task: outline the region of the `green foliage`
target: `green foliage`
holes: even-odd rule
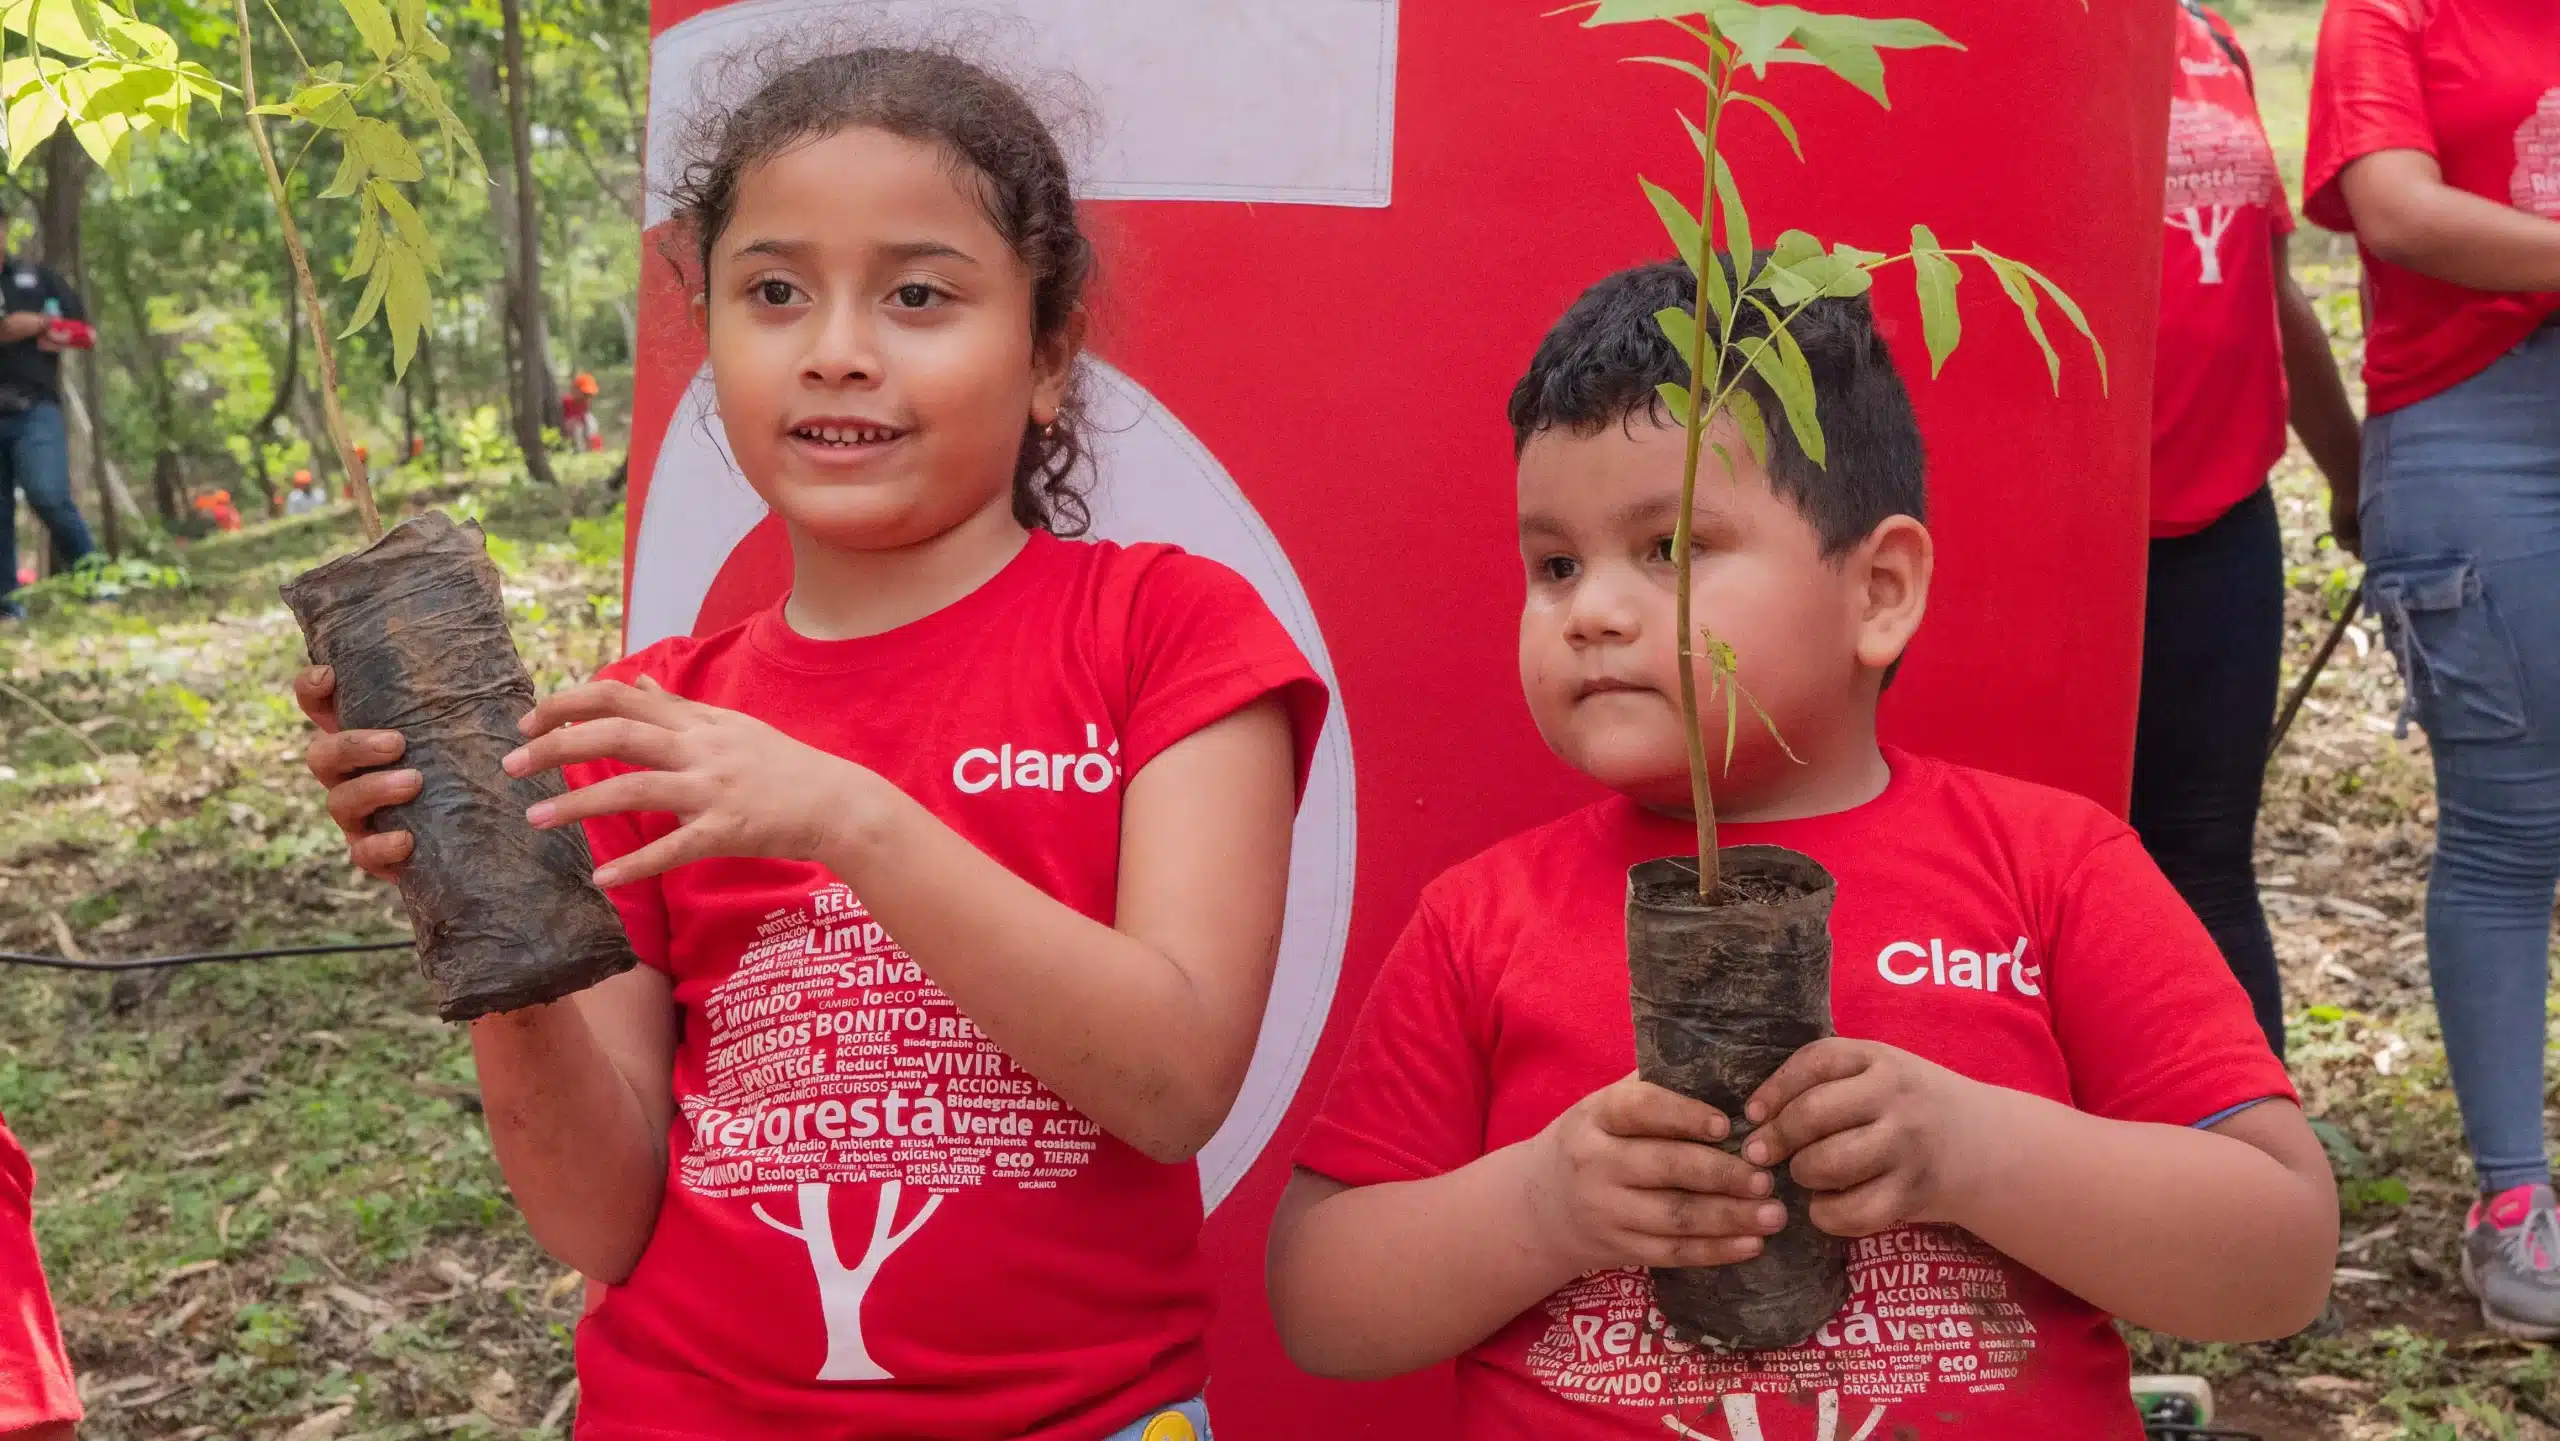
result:
[[[184,591],[193,586],[186,568],[134,556],[117,560],[94,554],[70,570],[47,578],[29,592],[34,595],[88,601],[117,599],[130,594],[158,591]]]
[[[93,160],[113,176],[125,173],[134,137],[159,128],[184,139],[192,103],[200,99],[218,108],[225,87],[201,64],[181,58],[176,40],[168,32],[94,0],[8,0],[0,7],[0,95],[6,106],[6,137],[10,172],[15,173],[40,142],[65,126]]]

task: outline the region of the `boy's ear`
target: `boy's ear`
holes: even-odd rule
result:
[[[1038,339],[1033,354],[1034,382],[1031,410],[1033,423],[1045,425],[1055,420],[1062,409],[1072,381],[1075,361],[1082,351],[1088,330],[1088,313],[1078,305],[1055,334]]]
[[[1899,659],[1917,632],[1925,613],[1934,565],[1934,543],[1925,525],[1917,518],[1897,514],[1880,523],[1851,556],[1856,654],[1861,665],[1880,672]]]

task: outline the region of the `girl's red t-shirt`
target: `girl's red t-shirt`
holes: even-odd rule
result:
[[[1889,750],[1892,779],[1879,799],[1834,816],[1723,828],[1724,843],[1788,845],[1820,861],[1833,875],[1831,1005],[1838,1034],[1887,1043],[1964,1075],[2119,1120],[2189,1126],[2292,1090],[2215,945],[2124,824],[2078,796]],[[1852,1243],[1850,1303],[1805,1343],[1783,1350],[1715,1353],[1665,1341],[1648,1276],[1634,1269],[1591,1273],[1568,1285],[1457,1359],[1458,1434],[1470,1441],[1659,1440],[2140,1441],[2125,1346],[2105,1314],[1955,1227],[1906,1225]],[[1299,1165],[1356,1187],[1436,1177],[1540,1132],[1571,1106],[1635,1069],[1624,922],[1629,867],[1695,849],[1695,830],[1614,798],[1487,850],[1434,881],[1382,969],[1324,1105],[1300,1147]]]
[[[692,864],[614,894],[640,959],[671,977],[681,1022],[664,1202],[641,1263],[579,1326],[580,1437],[1097,1438],[1201,1390],[1213,1293],[1197,1247],[1204,1209],[1195,1166],[1158,1164],[1103,1132],[996,1048],[866,911],[859,894],[815,863],[723,858]],[[1228,569],[1168,547],[1073,543],[1037,533],[1003,572],[949,608],[886,635],[831,643],[800,637],[775,609],[711,638],[667,640],[608,669],[608,678],[651,677],[680,696],[742,712],[887,778],[993,857],[1088,917],[1114,917],[1124,782],[1172,744],[1267,695],[1284,699],[1295,726],[1302,783],[1328,700],[1320,680],[1248,583]],[[587,828],[599,859],[628,853],[673,829],[670,815],[604,817]]]
[[[2353,161],[2382,150],[2409,149],[2434,156],[2448,185],[2549,219],[2560,220],[2560,5],[2548,0],[2331,0],[2323,19],[2312,86],[2304,213],[2333,231],[2355,229],[2338,180]],[[2560,293],[2490,293],[2444,282],[2392,264],[2363,247],[2367,324],[2368,411],[2384,413],[2435,395],[2481,372],[2560,311]]]
[[[2151,536],[2185,536],[2207,527],[2262,486],[2286,447],[2287,392],[2276,306],[2273,244],[2295,225],[2254,99],[2251,76],[2227,27],[2208,12],[2181,8],[2172,89],[2161,304],[2156,354]]]
[[[33,1165],[0,1117],[0,1434],[81,1420],[83,1412],[55,1316],[32,1227]]]

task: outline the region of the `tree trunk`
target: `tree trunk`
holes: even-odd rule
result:
[[[428,423],[427,432],[435,466],[440,473],[450,469],[450,458],[447,452],[446,428],[441,422],[442,413],[435,360],[435,326],[431,323],[421,330],[415,366]]]
[[[557,483],[541,436],[545,425],[555,423],[559,414],[557,383],[551,369],[541,265],[538,197],[532,181],[529,100],[531,80],[525,54],[520,0],[501,0],[505,93],[512,156],[514,241],[518,262],[512,284],[521,366],[515,430],[530,473],[543,484]]]
[[[92,436],[91,462],[100,493],[104,536],[120,538],[120,518],[129,518],[139,524],[146,518],[125,479],[121,468],[107,452],[103,433],[93,420],[95,404],[83,404],[82,389],[94,397],[98,384],[98,368],[93,351],[84,367],[84,387],[64,393],[70,426]]]
[[[111,479],[111,462],[107,454],[107,436],[96,420],[103,415],[101,360],[94,349],[77,357],[78,390],[65,392],[66,408],[75,420],[73,434],[86,436],[86,464],[97,499],[102,547],[110,558],[122,556],[122,516],[116,500],[122,483]],[[53,214],[67,176],[77,175],[77,190],[85,200],[87,155],[74,141],[65,146],[78,160],[58,162],[47,154],[48,184],[44,210],[49,219]],[[75,212],[68,225],[68,271],[74,289],[87,305],[92,299],[84,247],[80,241],[79,215]],[[61,274],[65,264],[49,249],[56,242],[48,236],[48,262]]]
[[[155,503],[166,529],[177,531],[185,517],[186,503],[179,489],[181,483],[175,441],[177,403],[160,339],[152,332],[145,295],[133,279],[128,256],[121,245],[109,244],[103,254],[113,270],[112,280],[124,303],[130,329],[127,348],[137,356],[135,368],[153,406],[155,422],[153,484]]]
[[[87,153],[67,132],[59,132],[43,147],[46,189],[38,204],[36,218],[41,260],[59,275],[69,276],[81,270],[81,223],[88,179],[95,168]]]
[[[303,329],[294,301],[295,278],[288,263],[284,288],[280,293],[287,335],[287,345],[281,366],[274,373],[272,402],[262,415],[247,430],[256,478],[271,515],[281,513],[281,502],[268,469],[264,449],[277,423],[291,407],[299,388],[300,339]]]

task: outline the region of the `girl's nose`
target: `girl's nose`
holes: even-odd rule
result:
[[[856,303],[842,303],[821,307],[813,321],[815,330],[804,358],[804,378],[821,385],[834,385],[878,380],[881,369],[874,326],[870,325],[866,308]]]

